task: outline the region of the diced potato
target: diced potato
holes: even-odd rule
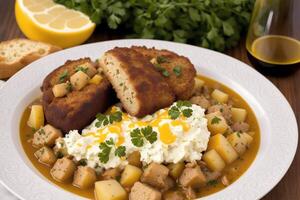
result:
[[[211,113],[206,115],[206,117],[208,121],[208,128],[212,135],[219,134],[223,134],[227,131],[228,127],[226,120],[222,115],[221,112],[217,111],[218,112]]]
[[[228,164],[232,163],[234,161],[238,158],[238,154],[227,140],[222,134],[216,134],[210,138],[208,145],[208,150],[215,149],[217,153],[221,156],[224,161]]]
[[[57,84],[53,86],[52,91],[55,97],[62,97],[66,95],[69,92],[68,85],[69,84],[71,83],[60,83],[61,84]]]
[[[244,154],[247,149],[250,145],[253,139],[251,136],[246,133],[235,132],[231,134],[227,137],[227,139],[232,146],[235,150],[240,155]]]
[[[37,130],[43,126],[44,126],[44,121],[45,121],[44,117],[44,113],[42,105],[32,105],[31,108],[31,110],[28,122],[27,123],[28,126]]]
[[[83,64],[82,64],[77,67],[79,68],[83,68],[85,73],[90,77],[92,77],[97,73],[97,69],[90,63],[88,62]]]
[[[228,94],[225,93],[217,89],[216,89],[212,92],[211,97],[220,103],[226,103],[228,100],[228,96],[229,98]]]
[[[250,131],[246,133],[248,134],[248,135],[252,137],[256,134],[255,133],[254,131]]]
[[[95,199],[98,200],[126,200],[127,198],[127,194],[123,187],[115,180],[107,180],[103,181],[99,181],[95,183]]]
[[[168,165],[169,170],[170,170],[169,174],[175,179],[177,179],[181,174],[184,169],[185,165],[184,162],[179,162],[175,164],[173,163]]]
[[[231,108],[232,116],[233,121],[236,122],[244,122],[246,118],[247,115],[247,111],[245,109],[239,108]]]
[[[133,186],[133,184],[139,180],[142,174],[142,170],[139,168],[135,166],[131,165],[127,165],[124,170],[121,176],[120,183],[125,187],[129,187]]]
[[[194,78],[195,83],[194,87],[193,91],[194,89],[194,92],[201,90],[201,89],[205,83],[205,81],[197,77]]]
[[[82,189],[90,188],[96,182],[97,178],[95,170],[87,166],[79,166],[74,175],[73,184],[75,186]]]
[[[80,90],[87,85],[90,79],[88,75],[85,73],[81,71],[79,71],[77,72],[70,77],[70,81],[72,85],[72,87],[76,90]]]
[[[32,142],[32,145],[37,148],[41,147],[45,145],[51,147],[55,144],[56,139],[57,139],[60,137],[62,137],[62,132],[58,129],[57,129],[52,126],[48,124],[47,125],[41,128],[35,133],[34,134]]]
[[[52,166],[56,161],[57,159],[53,151],[53,150],[48,147],[44,147],[46,146],[43,147],[34,153],[35,157],[37,158],[39,162],[48,166]]]
[[[50,171],[50,173],[54,179],[61,182],[65,182],[70,180],[74,174],[76,167],[75,163],[71,160],[65,157],[62,158],[57,160],[53,167]]]
[[[89,82],[90,84],[94,84],[98,85],[101,81],[103,79],[101,75],[97,74],[95,75],[94,76],[91,80],[90,78]]]
[[[204,154],[202,158],[203,160],[207,165],[210,170],[214,171],[218,171],[218,172],[222,171],[225,167],[226,165],[224,161],[218,153],[213,149],[211,149]]]
[[[137,167],[142,167],[142,162],[140,160],[140,156],[141,158],[140,152],[136,151],[134,152],[133,152],[130,154],[129,154],[127,159],[129,164],[132,165],[136,166]]]

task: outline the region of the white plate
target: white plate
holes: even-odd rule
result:
[[[254,111],[259,123],[261,131],[261,142],[258,154],[254,162],[244,175],[227,188],[202,199],[216,199],[221,200],[230,199],[253,200],[261,198],[279,182],[288,169],[295,155],[298,139],[298,133],[296,121],[293,111],[284,97],[273,84],[249,66],[231,57],[209,50],[189,45],[153,40],[117,40],[84,45],[69,49],[52,54],[33,63],[19,72],[4,85],[0,94],[0,158],[1,162],[0,169],[0,178],[5,186],[12,192],[21,199],[31,200],[62,199],[80,199],[82,198],[63,190],[49,182],[35,169],[27,158],[20,145],[19,132],[20,117],[25,107],[40,94],[39,88],[45,76],[51,71],[61,65],[67,60],[85,57],[97,58],[104,52],[116,46],[144,45],[150,47],[163,48],[171,50],[188,57],[196,67],[199,73],[214,79],[228,86],[240,94],[248,103]]]

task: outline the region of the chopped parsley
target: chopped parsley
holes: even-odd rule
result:
[[[162,73],[163,76],[168,77],[169,77],[169,72],[159,64],[157,62],[155,65],[154,63],[154,67],[157,68],[155,69]]]
[[[78,66],[77,68],[76,66],[75,72],[81,71],[85,73],[87,73],[88,69],[87,67]]]
[[[237,135],[240,139],[241,135],[240,134],[242,133],[238,131],[237,134]]]
[[[181,75],[181,66],[177,65],[173,68],[174,75],[175,74],[177,77]]]
[[[221,120],[219,117],[215,116],[211,121],[211,124],[218,124]]]
[[[122,119],[122,113],[121,111],[117,111],[117,112],[107,115],[102,114],[100,113],[96,115],[96,117],[98,121],[99,122],[96,122],[95,126],[98,128],[102,126],[107,126],[105,125],[112,124],[114,122],[120,122]]]
[[[73,87],[71,83],[69,82],[67,82],[67,88],[68,92],[71,92],[73,89]]]
[[[156,60],[158,64],[165,63],[165,62],[169,62],[167,58],[163,56],[157,56]]]
[[[126,155],[126,147],[124,146],[119,146],[115,151],[115,155],[119,157],[122,157]]]
[[[144,139],[145,139],[152,144],[153,143],[157,140],[157,133],[154,131],[153,130],[151,126],[146,126],[146,127],[139,129],[141,128],[136,128],[130,133],[131,139],[132,144],[138,147],[142,147],[144,144]]]
[[[180,115],[182,112],[182,115],[186,117],[190,117],[192,114],[193,110],[190,108],[188,108],[192,106],[192,104],[188,101],[179,101],[175,103],[177,104],[173,106],[169,109],[168,113],[172,120],[173,119],[177,119]]]
[[[211,180],[207,182],[207,186],[216,186],[218,184],[218,180]]]
[[[59,82],[62,83],[64,82],[69,75],[67,70],[64,71],[64,72],[60,74],[59,78]]]

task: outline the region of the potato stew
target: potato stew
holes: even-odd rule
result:
[[[207,123],[207,128],[210,134],[207,148],[199,150],[202,156],[200,160],[181,160],[175,163],[161,162],[163,163],[154,162],[146,163],[141,161],[142,152],[134,151],[126,156],[123,148],[117,148],[114,155],[120,155],[121,159],[126,160],[126,165],[114,168],[101,169],[91,166],[89,161],[85,159],[77,160],[68,148],[63,148],[64,144],[63,133],[44,120],[43,108],[38,100],[27,107],[23,115],[20,126],[20,137],[25,153],[37,170],[51,182],[68,191],[87,198],[99,200],[123,200],[128,199],[135,200],[150,199],[157,200],[161,199],[172,200],[194,199],[212,194],[225,188],[236,180],[246,171],[253,161],[258,151],[260,140],[259,127],[253,112],[244,100],[236,93],[222,84],[203,76],[196,76],[196,85],[193,96],[189,101],[192,105],[197,105],[205,109],[205,116]],[[104,155],[108,148],[99,153],[99,162],[106,161]],[[105,142],[100,145],[110,145]],[[161,136],[157,139],[165,140]],[[166,129],[161,131],[170,131]]]

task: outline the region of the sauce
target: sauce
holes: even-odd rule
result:
[[[295,65],[300,62],[300,41],[297,40],[290,37],[277,35],[269,35],[256,38],[251,45],[248,41],[246,45],[248,52],[256,62],[261,62],[261,64],[265,63],[266,65],[268,64],[272,66],[286,66]]]
[[[258,124],[255,116],[253,112],[245,101],[236,93],[227,87],[213,80],[202,76],[198,76],[205,81],[205,85],[211,88],[217,88],[228,94],[234,102],[234,106],[246,109],[248,113],[246,122],[250,125],[251,129],[249,130],[255,132],[250,148],[237,160],[225,168],[221,174],[226,175],[230,183],[231,183],[238,179],[249,167],[255,158],[259,148],[260,140],[260,133]],[[80,189],[75,187],[70,183],[61,183],[56,181],[51,177],[50,172],[50,168],[38,162],[33,153],[38,149],[33,148],[31,144],[27,141],[33,137],[33,131],[27,126],[27,122],[30,113],[30,109],[26,108],[24,112],[21,120],[20,129],[20,139],[24,150],[28,158],[31,162],[35,168],[37,170],[52,183],[67,191],[71,192],[86,198],[93,199],[94,197],[94,193],[93,188],[89,189]],[[199,194],[198,192],[198,197],[206,196],[214,193],[226,188],[222,183],[219,182],[215,184],[210,184],[206,186],[201,188]]]

